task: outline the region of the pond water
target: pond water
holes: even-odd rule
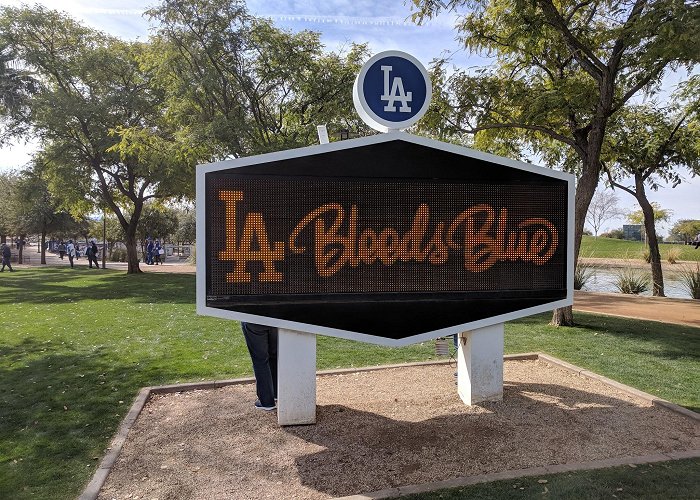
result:
[[[583,288],[584,291],[618,293],[620,292],[615,285],[619,269],[595,268],[591,277]],[[665,271],[663,276],[664,278],[664,292],[667,297],[682,298],[687,299],[692,298],[689,292],[680,280],[678,273],[670,273]],[[650,282],[650,290],[641,294],[642,295],[651,296],[651,280]],[[644,270],[642,271],[650,275],[650,271]]]

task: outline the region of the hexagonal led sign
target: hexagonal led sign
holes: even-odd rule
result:
[[[198,166],[197,178],[197,311],[202,314],[387,345],[402,345],[482,327],[568,305],[573,303],[573,176],[560,172],[398,132]]]

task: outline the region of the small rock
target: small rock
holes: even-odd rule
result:
[[[538,483],[541,484],[547,484],[548,482],[549,481],[545,479],[542,479],[538,480]]]

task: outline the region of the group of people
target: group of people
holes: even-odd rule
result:
[[[72,269],[74,266],[74,259],[79,258],[80,252],[76,244],[74,244],[72,239],[69,239],[67,243],[60,241],[57,247],[60,259],[63,260],[65,255],[67,256]],[[85,255],[88,259],[89,267],[93,269],[93,262],[96,269],[100,268],[97,258],[99,250],[94,239],[85,247]]]
[[[165,255],[165,249],[161,245],[160,241],[157,239],[154,240],[148,237],[146,248],[146,259],[145,261],[147,265],[156,265],[164,263]]]

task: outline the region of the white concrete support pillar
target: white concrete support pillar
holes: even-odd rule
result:
[[[502,323],[470,331],[459,333],[458,360],[458,394],[465,404],[470,405],[485,401],[493,401],[502,400],[503,394],[503,364],[504,342],[504,324]]]
[[[311,333],[279,329],[278,360],[278,397],[277,406],[278,424],[282,426],[291,425],[316,424],[316,335]]]

